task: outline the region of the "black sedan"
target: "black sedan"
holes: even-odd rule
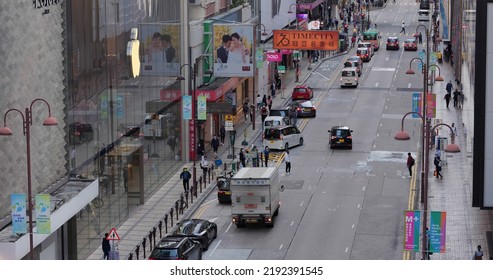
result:
[[[183,237],[185,236],[200,242],[204,251],[208,249],[209,246],[212,242],[217,236],[217,224],[206,220],[198,219],[187,219],[189,220],[184,220],[179,223],[178,226],[169,236],[179,236]]]
[[[294,109],[296,110],[297,116],[298,118],[311,117],[316,117],[316,108],[311,101],[295,101],[297,102],[293,102]]]

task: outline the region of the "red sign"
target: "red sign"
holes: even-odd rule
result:
[[[118,234],[117,233],[115,228],[112,228],[109,233],[109,236],[105,239],[110,240],[120,240],[120,238]]]
[[[282,54],[277,52],[268,52],[266,53],[267,61],[272,62],[277,62],[282,61]]]
[[[322,50],[333,51],[338,50],[339,42],[339,33],[336,31],[325,31],[312,30],[308,31],[302,30],[273,30],[273,47],[276,49],[310,50]]]
[[[234,77],[229,79],[223,84],[216,89],[206,90],[197,89],[195,92],[197,96],[206,96],[207,102],[214,102],[223,96],[225,92],[237,86],[239,82],[239,78]],[[177,89],[173,90],[174,89],[161,89],[160,94],[160,100],[167,101],[179,101],[181,98],[181,90]]]
[[[281,52],[281,54],[286,54],[287,55],[292,53],[292,50],[290,50],[282,49]]]

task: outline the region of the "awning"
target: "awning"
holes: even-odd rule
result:
[[[234,77],[232,78],[216,78],[215,81],[207,85],[201,87],[196,90],[196,96],[207,96],[207,102],[214,102],[221,98],[225,93],[232,89],[236,88],[240,81],[240,78]],[[160,91],[160,100],[167,101],[177,101],[182,97],[181,90],[181,81],[176,81],[168,87]]]

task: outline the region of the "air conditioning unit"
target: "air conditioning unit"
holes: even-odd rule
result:
[[[189,0],[189,4],[192,5],[200,5],[202,4],[202,0]]]

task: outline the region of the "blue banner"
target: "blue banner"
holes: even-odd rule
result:
[[[420,111],[421,107],[421,93],[414,92],[412,95],[412,112],[418,112],[421,114],[422,112]],[[416,114],[412,114],[412,118],[420,118],[420,116]]]
[[[186,120],[191,120],[192,118],[192,97],[187,95],[188,96],[182,96],[182,111],[183,119]]]
[[[12,194],[11,197],[12,221],[13,233],[20,234],[27,233],[27,229],[26,208],[26,194]]]

